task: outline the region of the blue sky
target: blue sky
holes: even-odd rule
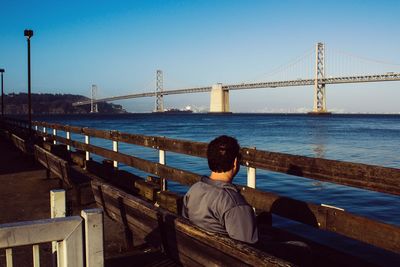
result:
[[[317,41],[325,42],[327,49],[327,59],[344,57],[342,51],[356,56],[369,58],[394,64],[375,64],[351,58],[347,64],[353,64],[353,71],[364,70],[371,73],[392,71],[400,72],[400,36],[397,32],[400,22],[400,1],[249,1],[242,0],[186,1],[19,1],[0,0],[0,67],[5,68],[5,93],[26,91],[27,84],[26,61],[26,41],[22,33],[25,28],[34,29],[34,35],[31,41],[32,57],[32,92],[38,92],[82,94],[88,96],[91,85],[96,84],[102,97],[154,91],[156,69],[162,69],[164,73],[164,86],[166,90],[188,87],[209,86],[215,83],[233,83],[247,81],[281,79],[266,75],[273,70],[311,51]],[[331,85],[327,87],[327,104],[329,110],[347,112],[400,112],[400,82],[348,85]],[[238,112],[272,112],[303,111],[312,108],[313,87],[309,86],[230,92],[231,111]],[[209,106],[209,94],[200,94],[167,96],[164,103],[168,107],[182,107],[189,105],[205,109]],[[131,111],[145,112],[154,109],[154,99],[143,98],[118,102]],[[298,65],[293,69],[286,70],[292,74],[280,77],[296,79],[303,76],[304,65]],[[314,55],[309,53],[311,66]]]

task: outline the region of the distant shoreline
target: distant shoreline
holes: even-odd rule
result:
[[[75,114],[33,114],[32,117],[66,116],[90,116],[94,117],[99,116],[123,116],[138,115],[161,116],[197,116],[201,115],[216,116],[227,116],[244,115],[267,116],[277,116],[275,115],[284,116],[301,116],[320,117],[304,113],[262,113],[242,112],[234,113],[236,112],[228,113],[210,113],[204,112],[182,113],[168,113],[140,112],[128,112],[124,113],[97,113]],[[324,117],[347,116],[400,116],[400,113],[333,113],[328,115],[322,116]],[[27,115],[18,115],[10,115],[13,117],[23,117]],[[9,114],[5,116],[10,116]]]

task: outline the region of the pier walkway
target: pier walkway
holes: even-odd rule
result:
[[[46,170],[34,160],[33,156],[29,156],[22,153],[9,142],[0,137],[0,224],[50,218],[50,190],[59,188],[59,183],[57,179],[46,179]],[[116,266],[178,266],[164,255],[158,250],[143,244],[130,249],[126,248],[122,239],[123,233],[123,229],[119,224],[112,221],[106,216],[104,217],[105,257],[105,266],[111,267]],[[14,250],[13,254],[14,258],[14,266],[32,266],[32,245]],[[45,244],[40,246],[41,266],[51,266],[51,244]],[[73,215],[79,215],[81,210],[96,207],[96,204],[81,206],[73,206],[69,212]],[[5,250],[0,250],[0,267],[5,266]],[[67,193],[67,201],[71,200],[72,194]]]

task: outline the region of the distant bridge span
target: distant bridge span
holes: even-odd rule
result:
[[[315,84],[315,79],[295,79],[297,80],[279,81],[267,82],[245,83],[225,85],[222,85],[222,90],[228,91],[233,90],[258,89],[263,88],[276,88],[296,86],[307,86]],[[327,84],[359,83],[368,82],[398,81],[400,81],[400,73],[389,73],[391,74],[373,75],[355,76],[333,77],[319,79],[318,83]],[[107,102],[127,99],[147,97],[154,97],[158,95],[166,95],[185,94],[194,93],[211,92],[212,86],[200,87],[179,89],[162,91],[163,92],[152,92],[132,94],[112,97],[110,97],[93,100],[94,103],[103,102]],[[91,104],[92,100],[87,100],[73,103],[73,106],[77,106]]]
[[[162,87],[162,71],[157,71],[157,76],[156,91],[152,92],[124,95],[98,99],[94,99],[93,92],[91,100],[73,103],[74,106],[91,104],[93,109],[94,104],[100,102],[104,102],[143,97],[156,97],[156,112],[164,112],[163,103],[163,96],[167,95],[211,92],[210,103],[210,112],[230,112],[229,101],[229,91],[234,90],[241,90],[265,88],[277,88],[295,86],[303,86],[314,85],[314,97],[313,112],[318,114],[329,113],[326,108],[325,85],[330,84],[360,83],[369,82],[400,81],[400,73],[388,72],[384,74],[333,77],[326,77],[325,72],[325,51],[323,43],[317,43],[315,51],[316,55],[315,70],[315,79],[302,79],[278,81],[229,84],[225,85],[221,84],[216,84],[212,86],[168,90],[164,91]]]

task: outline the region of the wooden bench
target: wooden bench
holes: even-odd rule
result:
[[[35,144],[34,151],[35,159],[45,167],[48,171],[48,179],[51,171],[56,177],[60,179],[60,186],[65,187],[68,189],[73,189],[76,194],[77,203],[80,205],[84,204],[82,202],[81,189],[90,187],[90,178],[82,174],[80,167],[71,165],[66,161],[57,156],[42,148]]]
[[[63,144],[55,144],[48,142],[43,142],[43,143],[40,147],[44,148],[46,150],[52,154],[62,159],[68,161],[66,162],[71,162],[71,156],[68,150],[67,149],[67,145]]]
[[[26,154],[30,154],[31,150],[27,144],[27,142],[25,140],[18,136],[14,134],[11,134],[11,140],[14,145],[22,152]]]
[[[126,230],[130,232],[127,236],[132,235],[154,245],[162,246],[168,256],[186,266],[207,266],[211,265],[218,266],[291,266],[292,264],[255,248],[244,243],[234,240],[224,236],[207,232],[193,225],[187,220],[137,196],[130,194],[112,185],[99,177],[92,177],[91,182],[94,195],[98,206],[102,207],[104,211],[108,216],[124,225]]]

